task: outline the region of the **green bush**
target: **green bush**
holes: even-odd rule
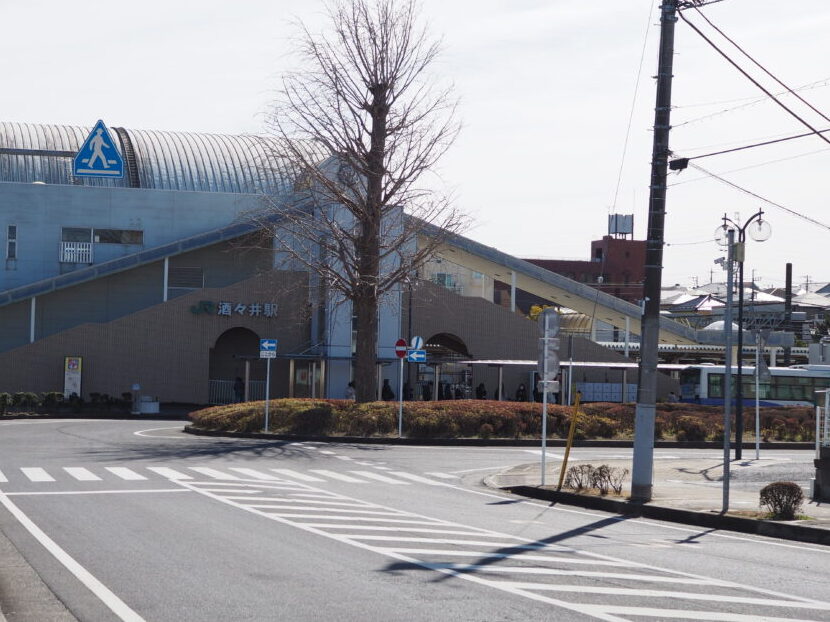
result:
[[[2,392],[4,393],[0,393],[0,415],[5,414],[8,408],[12,403],[12,396],[8,393]]]
[[[760,505],[767,507],[775,520],[793,520],[801,508],[804,497],[803,492],[798,484],[791,482],[786,482],[780,481],[771,483],[762,488],[760,492]]]
[[[676,437],[678,441],[702,441],[706,440],[707,432],[705,424],[698,418],[690,416],[682,416],[677,419],[676,426]]]

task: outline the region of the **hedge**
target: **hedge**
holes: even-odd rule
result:
[[[405,436],[424,438],[538,438],[541,434],[541,404],[526,402],[503,402],[483,400],[449,400],[445,401],[403,402],[403,427]],[[356,403],[350,400],[290,398],[271,400],[269,408],[269,432],[281,434],[381,437],[398,435],[398,402]],[[681,403],[657,404],[655,438],[675,438],[681,441],[718,440],[723,438],[723,411],[720,407]],[[576,429],[576,438],[631,438],[633,434],[635,405],[630,403],[589,403],[581,407]],[[264,428],[264,401],[210,407],[193,412],[190,417],[196,427],[212,431],[257,432]],[[814,441],[814,410],[809,407],[771,407],[761,409],[762,435],[765,440]],[[548,405],[548,437],[566,438],[570,423],[572,407]],[[746,413],[746,429],[750,438],[754,429],[754,413]]]

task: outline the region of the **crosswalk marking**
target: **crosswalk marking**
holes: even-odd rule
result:
[[[311,472],[333,479],[349,483],[365,483],[365,481],[340,473],[333,471],[328,470],[324,470],[312,469]]]
[[[445,479],[459,479],[459,476],[440,472],[428,472],[426,474],[436,478]]]
[[[447,486],[446,480],[456,476],[438,472],[426,473],[427,477],[403,471],[381,470],[371,462],[373,469],[355,470],[317,469],[300,470],[267,467],[267,463],[256,464],[256,468],[223,465],[219,468],[180,465],[173,468],[166,466],[107,466],[99,465],[89,466],[21,467],[15,471],[34,483],[45,483],[71,479],[81,482],[98,482],[114,478],[126,481],[137,482],[160,477],[170,481],[193,481],[204,477],[217,485],[231,485],[235,482],[255,480],[286,490],[297,490],[309,483],[331,483],[344,482],[349,484],[406,486],[416,483],[438,486]],[[15,473],[8,470],[0,473],[0,483],[7,484]],[[353,465],[362,463],[354,460]]]
[[[398,480],[376,473],[368,471],[349,471],[359,476],[378,481],[395,485],[409,485],[408,482]]]
[[[101,478],[90,471],[86,468],[82,467],[64,467],[64,471],[79,481],[101,481]]]
[[[190,480],[193,478],[186,474],[180,472],[174,469],[167,467],[146,467],[151,471],[168,479],[173,480]]]
[[[448,486],[446,484],[439,482],[413,474],[411,474],[406,472],[396,471],[391,472],[397,476],[417,482],[435,486]]]
[[[24,467],[20,470],[33,482],[53,482],[56,480],[46,472],[43,468],[35,467]]]
[[[212,468],[206,467],[189,467],[189,469],[198,473],[209,477],[214,479],[225,480],[239,480],[240,478],[234,475],[222,472]]]
[[[246,475],[253,479],[263,480],[270,481],[282,481],[278,478],[273,476],[266,473],[263,473],[254,469],[242,467],[231,467],[230,470],[234,471],[241,474]]]
[[[270,469],[271,471],[284,476],[290,478],[302,481],[311,482],[321,482],[326,481],[320,478],[301,473],[288,469]]]
[[[126,467],[104,467],[109,471],[118,477],[125,480],[130,481],[135,481],[146,480],[147,478]]]

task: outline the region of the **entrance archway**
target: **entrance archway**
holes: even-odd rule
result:
[[[455,335],[448,333],[437,333],[426,341],[425,348],[430,365],[419,365],[418,382],[420,393],[424,399],[444,400],[451,399],[469,399],[473,398],[472,381],[472,372],[469,364],[462,364],[458,361],[467,360],[472,358],[466,345],[462,339]]]
[[[209,364],[209,403],[214,404],[230,403],[236,400],[234,384],[237,377],[246,381],[246,392],[249,400],[264,400],[265,370],[259,359],[259,336],[248,328],[234,327],[221,334],[210,351]]]

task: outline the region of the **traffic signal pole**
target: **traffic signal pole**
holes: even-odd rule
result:
[[[678,0],[662,0],[661,11],[661,28],[654,127],[644,287],[644,301],[641,328],[641,355],[639,370],[637,402],[635,414],[635,431],[632,471],[631,500],[645,502],[652,499],[653,460],[659,331],[659,312],[661,289],[667,171],[668,167],[672,77],[675,24],[677,20]]]

